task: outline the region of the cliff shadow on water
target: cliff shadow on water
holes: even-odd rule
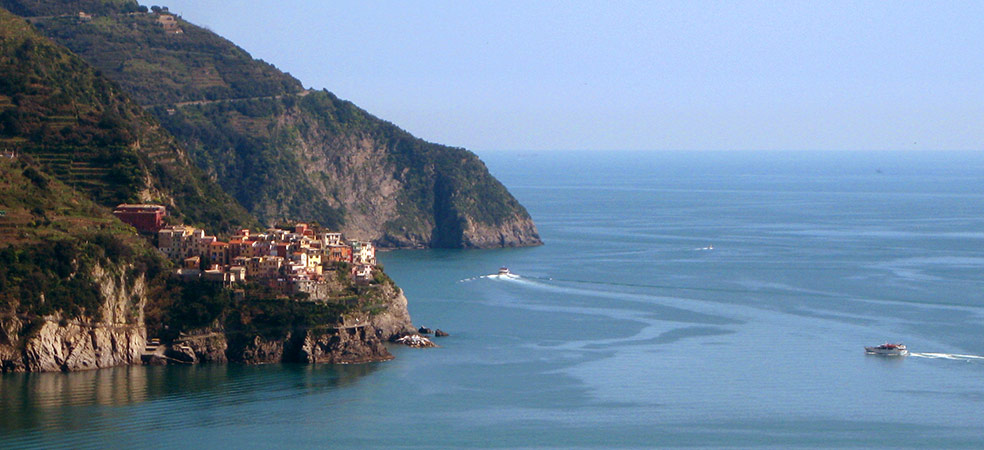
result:
[[[352,384],[380,369],[379,364],[322,365],[286,364],[273,367],[261,366],[207,364],[194,366],[136,366],[108,368],[104,370],[69,373],[24,373],[4,374],[0,379],[0,410],[8,412],[0,415],[0,434],[8,435],[19,430],[43,428],[51,420],[50,415],[53,410],[68,413],[75,408],[90,411],[89,406],[115,407],[102,412],[113,415],[116,407],[152,402],[178,395],[184,398],[214,399],[221,398],[224,404],[246,403],[261,400],[265,392],[279,389],[285,384],[314,393]],[[175,414],[161,414],[168,420],[186,420]],[[166,402],[157,408],[168,409]]]

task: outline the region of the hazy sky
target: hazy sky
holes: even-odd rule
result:
[[[603,1],[256,1],[167,0],[171,11],[227,37],[254,55],[299,78],[305,86],[327,89],[427,140],[482,151],[509,149],[984,149],[984,2],[934,1],[795,2]]]

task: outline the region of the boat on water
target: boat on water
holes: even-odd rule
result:
[[[509,269],[507,267],[503,266],[501,267],[500,267],[498,271],[498,275],[509,275],[510,273]]]
[[[877,346],[866,346],[865,350],[867,354],[871,354],[887,356],[904,356],[909,353],[905,345],[901,343],[887,343]]]

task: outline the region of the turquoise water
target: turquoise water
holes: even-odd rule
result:
[[[389,274],[406,290],[415,322],[452,333],[435,350],[394,349],[396,361],[359,366],[272,366],[134,367],[68,374],[4,375],[0,380],[0,447],[426,447],[601,447],[983,447],[984,436],[984,153],[534,153],[506,152],[482,157],[536,219],[545,247],[480,251],[399,251],[379,255]],[[914,354],[905,358],[866,357],[862,347],[887,341],[904,341]],[[518,276],[490,276],[503,264]]]

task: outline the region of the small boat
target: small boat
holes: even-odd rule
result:
[[[498,271],[498,275],[509,275],[510,273],[509,269],[507,267],[503,266],[501,267],[500,267]]]
[[[889,356],[907,356],[908,351],[905,345],[901,343],[887,343],[877,346],[866,346],[865,350],[867,354],[871,354]]]

